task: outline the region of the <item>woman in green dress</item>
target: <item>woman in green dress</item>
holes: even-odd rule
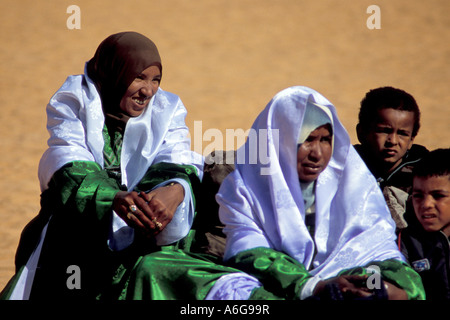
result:
[[[99,46],[93,58],[85,64],[85,74],[70,76],[50,100],[47,109],[49,138],[48,147],[40,161],[39,176],[42,192],[40,213],[23,231],[16,257],[16,273],[3,292],[2,299],[53,299],[72,298],[89,299],[112,296],[115,289],[141,256],[168,245],[181,246],[186,244],[195,213],[195,190],[202,176],[203,158],[191,151],[188,128],[185,124],[186,110],[179,97],[160,88],[162,65],[158,49],[150,39],[136,32],[121,32],[108,37]]]

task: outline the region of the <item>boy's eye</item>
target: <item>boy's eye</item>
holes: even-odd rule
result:
[[[377,126],[375,130],[378,133],[384,133],[388,134],[393,132],[392,128],[388,127],[383,127]]]
[[[439,199],[447,197],[448,195],[444,193],[438,192],[434,193],[432,193],[433,198],[435,199]]]
[[[410,133],[406,131],[400,130],[398,132],[399,136],[400,135],[408,137],[410,136]]]
[[[422,193],[414,192],[413,191],[412,197],[416,199],[418,199],[423,198],[423,194]]]

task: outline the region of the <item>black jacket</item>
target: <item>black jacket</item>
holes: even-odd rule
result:
[[[426,300],[450,300],[450,239],[442,232],[426,232],[420,224],[412,212],[408,210],[406,217],[408,224],[407,228],[399,232],[400,249],[410,264],[420,275],[422,279],[426,293]]]
[[[408,193],[412,185],[412,170],[414,166],[425,154],[429,152],[425,147],[417,144],[414,144],[403,158],[401,164],[392,172],[384,176],[375,175],[373,169],[371,166],[371,160],[361,144],[359,144],[354,146],[357,151],[368,167],[374,175],[382,189],[386,186],[393,186],[398,188]]]

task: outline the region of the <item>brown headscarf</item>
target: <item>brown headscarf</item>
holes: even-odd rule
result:
[[[121,32],[108,37],[99,45],[93,58],[88,62],[87,69],[88,76],[93,80],[101,97],[103,110],[105,117],[106,124],[109,129],[117,128],[123,131],[129,116],[120,109],[120,102],[128,87],[141,72],[150,66],[157,65],[162,73],[161,59],[156,45],[149,39],[141,34],[134,32]]]

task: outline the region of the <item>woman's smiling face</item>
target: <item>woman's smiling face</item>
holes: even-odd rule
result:
[[[156,93],[159,87],[161,80],[161,73],[159,67],[155,66],[150,66],[143,71],[135,78],[128,88],[121,100],[120,105],[120,109],[131,117],[137,117],[145,110],[150,100]]]

